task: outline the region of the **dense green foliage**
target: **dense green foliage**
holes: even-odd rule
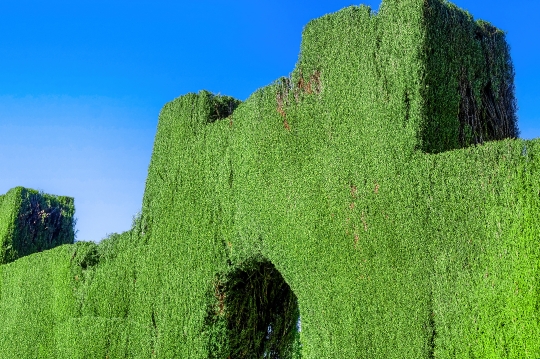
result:
[[[77,242],[0,266],[0,357],[5,358],[366,358],[540,358],[539,246],[540,180],[540,140],[517,140],[512,64],[503,33],[484,22],[474,22],[470,15],[441,0],[385,0],[376,15],[366,6],[352,7],[310,22],[304,30],[300,58],[292,75],[257,91],[244,103],[204,91],[179,97],[164,106],[160,116],[141,212],[135,219],[132,230],[106,238],[99,244]]]
[[[298,332],[296,326],[299,319],[297,298],[278,271],[271,263],[263,261],[252,261],[242,265],[226,275],[217,276],[214,284],[216,301],[209,308],[206,325],[213,328],[210,340],[210,358],[225,358],[229,356],[236,358],[293,358],[300,346]]]
[[[426,116],[430,119],[423,136],[423,150],[434,153],[475,144],[481,144],[486,141],[518,137],[513,78],[514,72],[509,53],[509,49],[503,32],[484,21],[473,22],[470,14],[458,10],[454,5],[431,0],[425,8],[426,41],[424,50],[426,73],[425,88],[422,93],[426,103]],[[456,108],[459,114],[456,118]]]
[[[74,229],[75,223],[73,198],[49,195],[21,187],[17,187],[0,196],[0,264],[8,263],[18,258],[55,247],[62,244],[74,243]]]

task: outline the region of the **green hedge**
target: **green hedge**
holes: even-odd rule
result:
[[[57,343],[55,358],[62,359],[124,358],[147,358],[151,357],[150,344],[147,337],[136,336],[140,332],[135,324],[120,318],[110,318],[85,316],[80,318],[73,318],[63,323],[57,327],[55,339]]]
[[[538,214],[540,210],[540,142],[516,139],[517,134],[512,66],[504,34],[487,23],[473,21],[472,17],[444,0],[384,0],[377,15],[366,6],[350,7],[310,22],[304,29],[300,58],[291,75],[257,91],[245,102],[203,91],[182,96],[166,104],[161,112],[141,210],[130,231],[109,237],[99,244],[77,243],[27,257],[0,267],[0,315],[7,320],[0,326],[0,356],[26,358],[344,358],[540,358]]]
[[[62,244],[74,243],[74,231],[75,223],[73,198],[62,196],[54,196],[21,187],[17,187],[12,189],[5,194],[0,196],[0,264],[8,263],[18,258],[55,247]]]
[[[0,317],[2,321],[0,328],[0,350],[2,358],[55,358],[56,345],[54,328],[77,314],[71,278],[70,256],[72,251],[69,245],[64,245],[54,249],[21,258],[14,262],[0,266]]]

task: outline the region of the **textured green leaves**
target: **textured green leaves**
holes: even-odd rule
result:
[[[142,207],[131,231],[110,236],[99,245],[79,243],[25,258],[0,268],[0,352],[2,357],[131,358],[421,358],[536,358],[540,357],[538,214],[540,210],[539,141],[517,140],[512,64],[503,32],[442,0],[385,0],[377,14],[366,6],[350,7],[310,22],[304,29],[300,58],[291,76],[258,90],[245,102],[203,91],[182,96],[166,104],[161,112]],[[10,224],[14,199],[0,196],[0,234],[14,230]],[[301,332],[291,324],[301,315]],[[15,247],[3,246],[1,254],[5,256]]]

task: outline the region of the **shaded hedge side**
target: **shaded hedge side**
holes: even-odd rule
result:
[[[73,243],[75,235],[74,231],[75,223],[73,198],[44,194],[37,191],[21,187],[17,187],[0,197],[0,263],[7,263],[24,256],[52,248],[62,244]]]
[[[427,111],[426,116],[431,119],[430,124],[425,130],[423,138],[423,151],[435,153],[506,138],[517,138],[519,134],[516,115],[517,105],[514,93],[514,70],[504,32],[485,21],[474,21],[470,14],[449,3],[430,0],[424,8],[425,16],[426,38],[424,53],[426,60],[426,86],[422,94],[426,98]]]
[[[203,91],[182,96],[166,104],[161,112],[140,215],[134,219],[133,230],[106,238],[101,244],[75,243],[0,266],[0,316],[6,320],[0,327],[0,356],[26,358],[41,358],[383,358],[540,358],[538,214],[540,210],[540,140],[516,140],[512,71],[504,36],[485,22],[474,22],[470,16],[443,0],[385,0],[376,15],[366,6],[352,7],[310,22],[304,30],[300,58],[292,75],[256,91],[244,102]],[[273,329],[282,334],[279,341],[272,338]],[[274,297],[272,306],[264,301]]]

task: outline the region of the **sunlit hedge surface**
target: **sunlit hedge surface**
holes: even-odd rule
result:
[[[78,243],[22,258],[0,268],[0,358],[381,358],[539,358],[540,354],[538,244],[540,201],[540,141],[518,140],[512,70],[505,33],[441,0],[385,0],[377,14],[364,6],[348,8],[312,21],[305,27],[299,61],[291,75],[261,89],[244,102],[204,92],[182,96],[165,105],[160,116],[141,212],[130,231],[109,237],[99,244]]]

